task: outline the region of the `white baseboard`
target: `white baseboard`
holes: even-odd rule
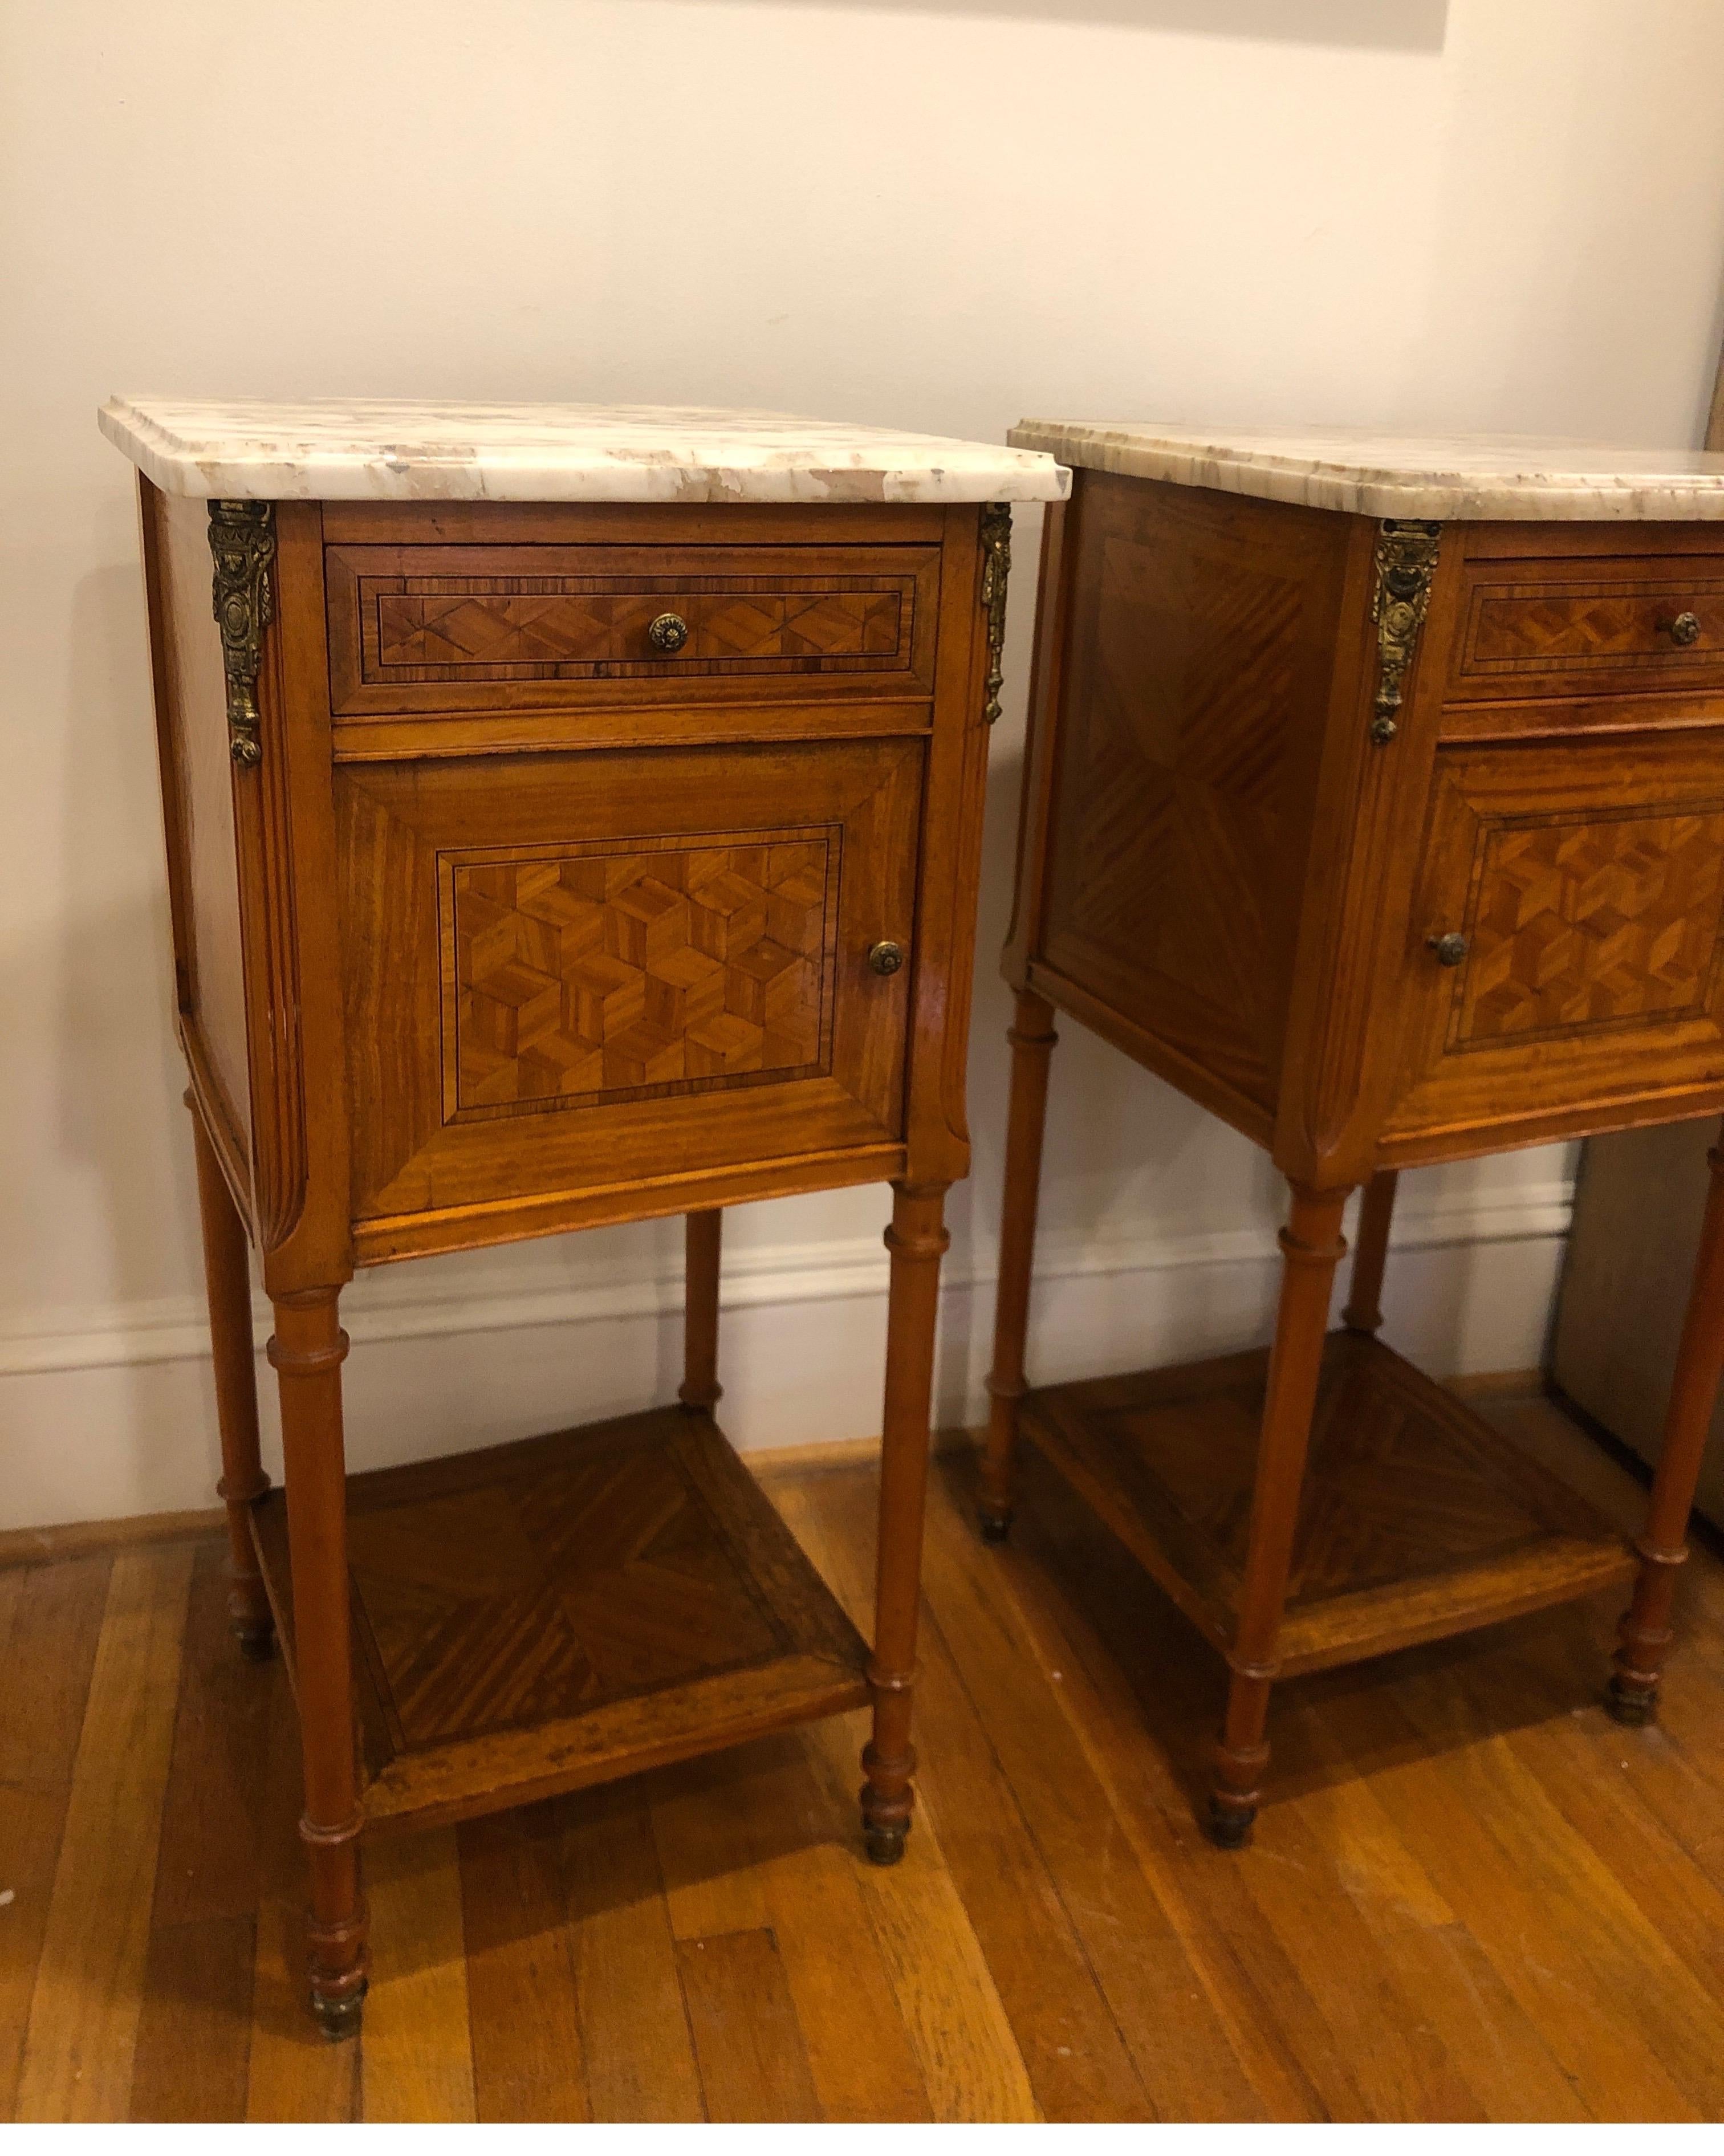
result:
[[[556,1264],[511,1263],[505,1281],[428,1294],[410,1265],[362,1275],[343,1297],[343,1321],[357,1349],[347,1367],[349,1458],[357,1469],[394,1463],[599,1416],[673,1395],[680,1349],[680,1262],[571,1271],[567,1245]],[[0,1529],[193,1507],[205,1502],[218,1466],[205,1319],[198,1302],[187,1299],[53,1314],[0,1331]],[[1219,1351],[1265,1337],[1273,1307],[1278,1255],[1271,1227],[1191,1230],[1145,1225],[1090,1235],[1049,1233],[1039,1243],[1031,1345],[1034,1370],[1049,1379]],[[888,1265],[881,1244],[872,1239],[727,1250],[723,1276],[725,1425],[745,1450],[875,1435]],[[1572,1185],[1553,1182],[1497,1196],[1408,1199],[1398,1209],[1386,1298],[1388,1337],[1439,1374],[1538,1363],[1572,1200]],[[946,1424],[980,1419],[994,1276],[993,1252],[948,1263],[942,1284],[938,1414]],[[266,1424],[273,1424],[273,1384],[259,1388]],[[268,1306],[259,1300],[256,1337],[267,1337]]]

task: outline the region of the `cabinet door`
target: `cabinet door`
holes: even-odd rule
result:
[[[883,975],[868,959],[877,942],[911,946],[924,747],[903,740],[752,748],[446,759],[341,767],[338,778],[356,1220],[400,1216],[564,1192],[593,1192],[812,1152],[827,1155],[901,1138],[909,967]]]
[[[1611,1122],[1634,1103],[1668,1102],[1672,1115],[1706,1106],[1684,1099],[1724,1083],[1724,994],[1720,978],[1720,931],[1724,915],[1724,734],[1701,732],[1674,737],[1498,746],[1438,753],[1427,836],[1404,953],[1398,1083],[1386,1141],[1568,1114]]]

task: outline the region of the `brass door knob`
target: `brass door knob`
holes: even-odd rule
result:
[[[1680,646],[1691,645],[1698,640],[1701,633],[1701,624],[1696,613],[1691,610],[1684,610],[1665,626],[1673,643]]]
[[[1427,938],[1428,947],[1434,952],[1439,964],[1451,968],[1458,966],[1466,958],[1469,947],[1465,937],[1458,932],[1452,932],[1439,935],[1432,935]]]
[[[883,940],[873,944],[867,955],[869,966],[876,973],[882,976],[889,976],[896,973],[904,964],[905,954],[900,944],[889,940]]]
[[[685,619],[674,612],[666,612],[657,616],[649,624],[647,631],[648,639],[655,649],[664,654],[673,654],[681,649],[687,642],[690,629]]]

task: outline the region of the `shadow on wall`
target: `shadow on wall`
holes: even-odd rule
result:
[[[916,13],[1073,23],[1109,24],[1217,38],[1375,49],[1439,53],[1444,44],[1448,0],[824,0],[853,13]],[[806,7],[808,0],[792,0],[792,4]]]

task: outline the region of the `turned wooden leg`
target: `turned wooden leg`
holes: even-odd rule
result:
[[[1357,1241],[1350,1282],[1348,1301],[1342,1312],[1343,1322],[1352,1331],[1374,1335],[1380,1328],[1383,1319],[1380,1302],[1398,1172],[1386,1169],[1375,1174],[1365,1188],[1358,1220]]]
[[[1724,1365],[1724,1148],[1722,1135],[1708,1155],[1711,1178],[1701,1239],[1665,1417],[1663,1445],[1655,1471],[1644,1529],[1636,1545],[1641,1563],[1631,1604],[1619,1627],[1619,1643],[1605,1704],[1618,1721],[1638,1726],[1655,1719],[1663,1663],[1672,1639],[1670,1620],[1676,1570],[1686,1561],[1688,1520]]]
[[[1026,1389],[1024,1366],[1050,1054],[1057,1039],[1051,1006],[1039,996],[1024,989],[1017,995],[1015,1021],[1007,1035],[1013,1052],[993,1365],[987,1383],[992,1402],[977,1513],[983,1539],[1000,1543],[1008,1535],[1013,1514],[1013,1462],[1019,1403]]]
[[[295,1291],[274,1297],[275,1331],[267,1351],[280,1378],[292,1587],[295,1673],[304,1764],[305,1810],[299,1830],[308,1852],[311,1890],[308,1937],[311,2010],[326,2036],[337,2040],[357,2033],[367,1981],[366,1918],[359,1876],[360,1820],[352,1695],[341,1367],[349,1344],[337,1322],[338,1289]]]
[[[252,1509],[270,1487],[260,1460],[247,1232],[223,1178],[194,1097],[189,1091],[185,1099],[192,1116],[223,1471],[217,1492],[226,1506],[229,1550],[227,1563],[229,1619],[242,1652],[251,1660],[267,1660],[274,1649],[273,1619],[252,1533]]]
[[[722,1213],[716,1209],[685,1215],[685,1379],[678,1392],[681,1404],[690,1411],[711,1413],[723,1393],[716,1375]]]
[[[1239,1847],[1249,1838],[1269,1756],[1265,1731],[1309,1437],[1319,1379],[1334,1271],[1347,1247],[1340,1230],[1347,1191],[1315,1194],[1295,1185],[1288,1225],[1282,1229],[1283,1274],[1260,1440],[1237,1633],[1229,1661],[1232,1675],[1210,1801],[1210,1832],[1224,1847]]]
[[[862,1755],[865,1778],[861,1800],[867,1854],[883,1866],[901,1857],[912,1809],[916,1756],[911,1736],[940,1261],[950,1241],[942,1221],[945,1187],[897,1185],[886,1245],[891,1256],[882,1446],[875,1643],[867,1675],[874,1702],[872,1738]]]

